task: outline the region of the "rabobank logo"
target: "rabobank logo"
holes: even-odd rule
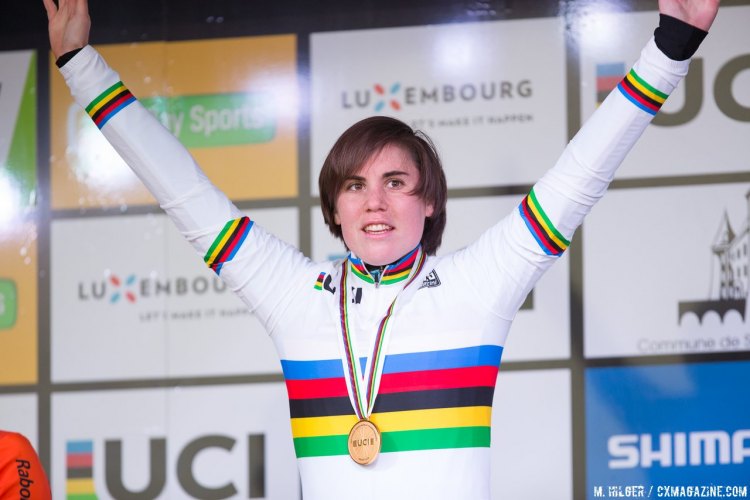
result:
[[[597,496],[595,492],[615,488],[623,488],[636,484],[645,486],[672,485],[706,485],[747,486],[750,475],[750,389],[746,382],[750,376],[750,362],[725,362],[670,365],[666,366],[644,366],[586,369],[586,446],[588,491],[590,496]]]
[[[71,500],[95,500],[99,498],[136,499],[154,499],[166,492],[172,498],[211,498],[215,499],[238,498],[242,491],[244,498],[265,498],[266,492],[265,434],[251,434],[239,437],[219,434],[198,436],[185,443],[162,437],[149,438],[147,448],[135,446],[132,438],[98,440],[84,439],[66,441],[66,476],[65,489],[66,497]],[[133,484],[132,477],[141,475],[145,469],[147,476],[145,484]],[[204,453],[225,464],[225,468],[217,467],[203,458]],[[95,456],[95,450],[103,451],[100,456]],[[97,485],[104,490],[97,492]]]
[[[10,279],[0,279],[0,330],[9,329],[15,325],[17,317],[18,302],[16,285],[14,281]]]

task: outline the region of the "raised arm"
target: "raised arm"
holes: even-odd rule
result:
[[[88,44],[91,23],[88,11],[88,0],[59,0],[59,6],[55,5],[54,0],[43,0],[48,19],[48,26],[51,49],[56,58],[74,50],[82,48]]]
[[[719,0],[660,0],[660,25],[631,70],[588,120],[568,145],[553,168],[540,179],[515,210],[456,258],[491,264],[497,273],[495,280],[481,279],[474,284],[493,312],[511,320],[529,291],[544,272],[566,250],[574,233],[593,206],[605,193],[617,169],[659,110],[662,104],[688,71],[689,59],[695,52],[717,14]]]
[[[660,13],[673,17],[702,30],[708,32],[718,12],[720,0],[659,0],[659,9]]]
[[[60,0],[58,8],[51,0],[43,0],[49,19],[50,42],[62,74],[75,100],[88,114],[108,141],[149,190],[185,237],[209,266],[243,299],[271,332],[275,319],[283,312],[290,289],[307,274],[309,263],[297,249],[279,240],[258,226],[235,206],[205,175],[187,150],[131,93],[115,71],[110,68],[94,48],[87,44],[90,25],[87,0]],[[306,283],[315,281],[313,275]]]

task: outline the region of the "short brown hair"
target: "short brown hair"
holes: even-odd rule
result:
[[[331,149],[323,165],[319,178],[319,188],[324,219],[332,234],[343,241],[341,226],[335,223],[334,214],[336,209],[335,203],[346,179],[356,174],[372,156],[378,153],[387,145],[396,145],[409,152],[419,173],[419,181],[413,193],[433,208],[433,214],[425,219],[425,225],[421,240],[423,251],[429,255],[434,255],[439,247],[446,222],[447,185],[442,165],[434,145],[427,135],[420,131],[416,131],[401,121],[390,117],[376,116],[361,120],[353,125],[342,134]]]

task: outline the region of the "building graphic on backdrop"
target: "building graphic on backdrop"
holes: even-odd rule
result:
[[[713,269],[710,297],[718,297],[700,301],[683,301],[678,303],[678,324],[682,322],[684,316],[690,313],[697,315],[699,324],[708,312],[716,312],[722,321],[730,311],[736,311],[745,322],[747,315],[747,303],[750,290],[748,275],[750,264],[750,191],[746,192],[747,207],[747,213],[738,230],[734,230],[726,210],[721,219],[718,230],[711,248],[714,258],[712,263]]]

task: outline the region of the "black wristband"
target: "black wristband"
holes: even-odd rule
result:
[[[68,52],[59,57],[56,61],[57,68],[61,68],[77,54],[83,49],[79,48]]]
[[[693,26],[671,16],[660,14],[660,20],[659,27],[654,31],[655,42],[658,48],[668,57],[673,60],[681,61],[691,58],[695,53],[708,32]]]

